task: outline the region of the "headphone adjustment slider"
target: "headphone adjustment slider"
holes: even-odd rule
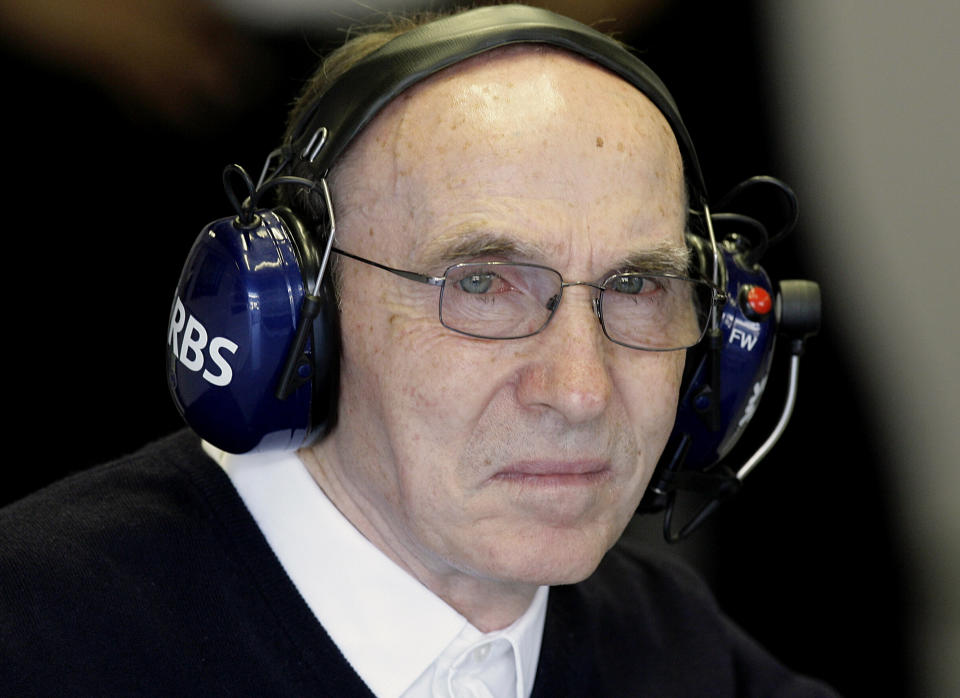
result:
[[[301,157],[311,163],[316,160],[327,141],[328,131],[326,127],[321,126],[313,134],[301,153]]]

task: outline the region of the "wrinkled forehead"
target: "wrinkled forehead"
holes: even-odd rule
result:
[[[542,45],[523,44],[500,48],[472,58],[445,70],[410,89],[391,105],[395,121],[417,128],[444,118],[454,118],[471,134],[486,133],[490,139],[508,136],[514,131],[574,129],[584,132],[595,130],[595,125],[616,117],[649,137],[656,137],[679,158],[679,149],[674,135],[666,119],[646,96],[624,80],[590,60],[557,48]]]
[[[592,167],[605,168],[596,175],[617,178],[628,158],[649,160],[653,176],[675,182],[683,197],[683,163],[677,140],[666,118],[642,92],[607,69],[583,57],[553,47],[523,44],[499,48],[456,64],[407,89],[383,109],[349,147],[331,173],[334,182],[348,181],[351,189],[362,188],[388,171],[396,182],[402,177],[429,175],[431,169],[468,160],[475,174],[496,169],[515,170],[525,164],[536,171],[539,160],[560,149],[579,148],[581,166],[563,173],[548,173],[552,177],[565,176],[573,189]]]
[[[517,45],[475,57],[412,87],[389,104],[354,142],[334,172],[332,181],[340,222],[340,239],[350,244],[371,245],[398,262],[420,263],[424,258],[415,253],[433,247],[438,240],[499,239],[498,245],[541,250],[523,259],[560,265],[567,255],[588,246],[598,258],[623,257],[651,245],[681,245],[687,215],[681,151],[667,121],[649,99],[624,80],[588,60],[555,48]]]
[[[319,93],[305,99],[297,109],[297,117],[288,130],[282,150],[285,155],[312,166],[313,173],[323,175],[330,171],[353,140],[382,109],[412,86],[430,76],[477,56],[506,46],[531,44],[558,47],[604,66],[647,95],[666,117],[678,141],[691,186],[691,197],[696,209],[707,200],[703,178],[692,141],[669,91],[657,75],[623,45],[608,36],[571,19],[543,9],[521,5],[497,5],[478,8],[435,20],[395,35],[341,73],[338,68],[353,49],[345,50],[331,70],[337,76]],[[364,46],[359,38],[353,48]]]

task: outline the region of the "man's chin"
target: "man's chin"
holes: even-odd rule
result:
[[[586,559],[546,561],[540,569],[534,570],[522,570],[517,572],[512,581],[539,586],[551,586],[573,584],[583,581],[594,573],[603,555]],[[505,571],[505,575],[512,576],[510,572]]]
[[[490,577],[504,581],[540,585],[557,585],[578,583],[593,574],[603,557],[619,536],[605,535],[586,537],[580,532],[559,532],[550,529],[537,536],[528,536],[507,546],[496,558],[488,560],[487,573]]]

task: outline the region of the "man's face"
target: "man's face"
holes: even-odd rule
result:
[[[645,352],[618,346],[605,338],[591,307],[589,287],[569,287],[549,326],[534,337],[505,341],[474,339],[447,330],[438,322],[438,290],[342,257],[342,387],[338,428],[318,448],[319,480],[330,497],[367,537],[425,582],[472,578],[537,584],[575,582],[589,575],[632,516],[673,425],[684,352]],[[366,129],[340,167],[334,182],[340,248],[385,264],[438,276],[452,263],[483,260],[531,262],[557,268],[566,280],[595,281],[624,268],[625,260],[665,248],[682,250],[685,213],[680,154],[666,121],[640,92],[593,64],[559,52],[524,47],[506,50],[459,65],[400,96]]]

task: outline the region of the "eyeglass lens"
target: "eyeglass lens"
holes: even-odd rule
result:
[[[440,300],[440,320],[448,328],[470,335],[485,338],[521,338],[537,333],[545,327],[559,303],[563,288],[563,278],[555,270],[534,265],[506,263],[458,264],[447,270]],[[709,285],[695,280],[630,272],[615,275],[606,280],[600,293],[600,315],[605,334],[615,342],[636,348],[665,350],[689,347],[698,342],[706,326],[712,304],[712,291]]]

